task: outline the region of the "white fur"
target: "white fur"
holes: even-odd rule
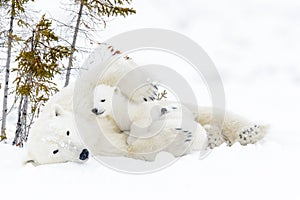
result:
[[[182,130],[174,131],[174,127],[181,123],[178,111],[167,113],[171,129],[164,131],[149,141],[145,139],[140,139],[136,141],[131,145],[127,144],[128,135],[123,133],[117,126],[113,118],[108,116],[100,119],[103,135],[93,133],[100,128],[95,126],[97,118],[91,111],[94,108],[93,101],[94,90],[98,84],[104,84],[112,86],[116,86],[119,79],[136,67],[132,60],[124,58],[116,62],[102,75],[100,81],[97,73],[97,67],[101,67],[106,60],[114,55],[114,51],[106,45],[101,45],[95,52],[91,54],[84,64],[79,79],[84,85],[71,85],[65,88],[51,98],[44,108],[39,118],[32,127],[27,146],[28,152],[28,156],[27,161],[31,160],[38,164],[42,164],[72,161],[79,161],[79,154],[85,147],[80,141],[76,124],[80,124],[80,127],[84,130],[82,136],[84,141],[89,141],[89,149],[93,155],[116,156],[127,156],[142,159],[150,160],[154,158],[156,151],[164,150],[170,152],[179,157],[183,151],[176,152],[178,144],[185,140],[186,136],[183,131],[188,128],[181,126]],[[231,114],[227,114],[223,126],[215,125],[211,108],[200,108],[187,105],[188,110],[194,111],[186,114],[196,118],[196,123],[204,126],[208,134],[209,144],[211,148],[220,145],[225,142],[229,145],[238,142],[244,145],[257,142],[266,134],[266,126],[259,126],[253,129],[256,125],[238,116]],[[137,91],[133,96],[127,88],[130,88],[130,81],[126,79],[125,84],[120,85],[121,91],[134,102],[143,102],[144,97],[148,100],[155,92],[155,88],[149,84]],[[148,78],[145,74],[135,74],[127,79],[135,80],[144,80]],[[199,125],[195,131],[205,132],[205,130]],[[54,155],[53,151],[59,148],[60,152]],[[191,149],[201,146],[201,144],[195,144]],[[164,119],[159,119],[155,123],[161,123]],[[66,136],[66,131],[70,131],[70,136]],[[202,139],[195,139],[195,141],[205,141]],[[126,123],[120,125],[121,127],[126,126]],[[76,123],[74,120],[74,113],[76,116]],[[143,157],[146,153],[147,157]],[[157,124],[150,127],[155,127]],[[55,113],[59,114],[57,117]]]
[[[40,114],[39,119],[35,121],[34,125],[32,126],[27,146],[27,161],[32,161],[38,164],[44,164],[60,162],[75,161],[80,161],[79,158],[80,151],[85,147],[80,139],[73,114],[75,107],[77,115],[85,116],[79,120],[87,129],[85,137],[94,142],[89,146],[91,151],[95,154],[104,155],[122,155],[126,148],[125,136],[120,134],[118,129],[111,132],[104,131],[106,136],[98,135],[96,139],[92,133],[95,127],[90,123],[93,117],[90,111],[93,108],[91,95],[96,85],[104,83],[110,85],[117,85],[120,79],[137,67],[137,66],[130,58],[124,57],[117,60],[108,68],[104,72],[99,79],[94,72],[101,67],[111,58],[118,55],[118,51],[107,45],[103,44],[90,55],[80,70],[80,77],[83,83],[86,83],[84,89],[79,85],[72,84],[63,89],[51,98],[47,103]],[[143,102],[145,97],[147,100],[155,94],[156,88],[150,83],[141,88],[133,95],[125,89],[130,87],[132,83],[128,81],[129,77],[121,87],[124,91],[126,95],[130,96],[133,101],[139,102]],[[74,103],[74,89],[85,97],[79,105],[77,101]],[[147,79],[147,75],[137,72],[133,80]],[[107,128],[112,125],[112,121],[108,120],[102,120],[102,122]],[[60,146],[64,146],[63,150],[56,154],[52,152]],[[62,111],[60,116],[53,115],[58,109]],[[67,150],[68,145],[63,144],[71,144],[68,146],[76,146],[72,152],[71,149]],[[71,137],[67,137],[66,132],[68,129],[72,133]],[[76,109],[79,107],[85,109]],[[112,141],[108,143],[107,140]]]
[[[29,137],[27,145],[27,149],[28,153],[26,162],[31,161],[37,164],[46,164],[62,162],[70,161],[79,162],[83,162],[83,160],[80,160],[80,154],[85,148],[79,139],[78,133],[75,126],[73,118],[72,113],[68,111],[64,111],[59,105],[53,105],[51,112],[46,115],[40,117],[38,122],[33,125]],[[58,151],[55,154],[54,151]]]
[[[131,157],[149,160],[153,160],[158,152],[163,151],[167,151],[176,156],[181,156],[194,150],[204,151],[207,146],[207,141],[206,132],[200,124],[195,121],[195,116],[186,108],[178,103],[170,102],[142,103],[133,102],[124,96],[118,88],[102,84],[96,87],[94,93],[94,108],[99,112],[94,112],[99,119],[110,117],[115,121],[117,127],[122,131],[128,131],[129,136],[128,139],[136,138],[133,142],[128,142],[128,150]]]
[[[110,116],[114,118],[117,126],[123,131],[129,131],[135,126],[149,126],[152,120],[156,120],[160,118],[162,114],[161,111],[162,107],[158,104],[154,102],[140,103],[136,103],[130,100],[123,95],[118,87],[101,84],[96,87],[94,91],[94,104],[93,109],[97,109],[96,110],[95,114],[101,117]]]

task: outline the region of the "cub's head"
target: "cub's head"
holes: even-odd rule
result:
[[[122,96],[120,89],[118,87],[114,87],[102,84],[96,87],[94,91],[93,107],[92,112],[97,115],[102,117],[111,116],[112,116],[112,104],[113,100],[116,100],[120,98],[117,98]]]
[[[77,132],[76,125],[74,121],[72,113],[68,111],[64,111],[60,106],[56,105],[51,109],[47,110],[48,113],[44,113],[33,125],[28,139],[27,148],[27,152],[28,156],[25,162],[31,162],[34,164],[38,165],[42,164],[59,163],[71,161],[72,162],[84,162],[88,160],[89,156],[89,152],[82,143],[79,136]]]

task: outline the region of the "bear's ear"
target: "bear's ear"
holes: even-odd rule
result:
[[[34,166],[38,166],[38,163],[27,154],[26,153],[26,157],[25,155],[22,160],[22,163],[25,167],[25,165],[30,163]]]
[[[36,166],[40,165],[33,160],[25,160],[23,163],[23,165],[31,164],[36,167]]]
[[[54,107],[54,110],[53,115],[55,116],[59,116],[63,115],[64,112],[61,106],[56,104]]]

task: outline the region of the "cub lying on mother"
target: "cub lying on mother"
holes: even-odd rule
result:
[[[259,126],[246,121],[232,114],[228,115],[225,121],[224,131],[226,135],[220,135],[219,130],[212,131],[211,125],[203,123],[209,121],[211,117],[208,113],[207,108],[200,108],[197,110],[191,110],[177,102],[164,101],[149,103],[139,103],[131,101],[122,93],[118,87],[101,84],[96,87],[94,91],[94,106],[92,111],[100,119],[108,117],[114,120],[115,126],[129,136],[127,142],[129,146],[128,150],[134,157],[142,155],[143,159],[150,160],[155,159],[155,154],[162,150],[167,151],[176,156],[181,156],[196,150],[203,151],[208,147],[218,146],[222,138],[236,138],[232,141],[228,140],[228,144],[232,144],[237,141],[244,145],[257,142],[265,134],[263,129]],[[202,125],[210,132],[208,134],[202,126]]]
[[[175,157],[182,156],[195,150],[204,151],[207,146],[207,139],[206,132],[200,124],[195,121],[195,115],[190,111],[182,106],[178,103],[170,102],[164,101],[166,102],[140,103],[134,102],[130,100],[124,95],[122,93],[118,87],[101,84],[95,88],[94,97],[94,107],[91,111],[97,115],[99,119],[108,117],[114,120],[116,126],[122,131],[129,136],[127,139],[128,147],[128,151],[131,157],[149,160],[154,160],[157,153],[161,151],[166,151],[174,155]],[[173,107],[170,111],[169,107]],[[101,120],[99,124],[101,125]]]

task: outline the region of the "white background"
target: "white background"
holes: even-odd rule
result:
[[[120,18],[111,21],[105,30],[99,33],[99,42],[124,31],[148,27],[162,28],[174,30],[186,35],[201,45],[206,51],[216,64],[224,83],[227,108],[248,118],[271,124],[270,134],[259,144],[243,147],[237,144],[230,148],[223,146],[214,150],[205,160],[199,160],[197,154],[184,157],[167,169],[153,174],[143,175],[134,175],[122,174],[111,170],[99,164],[93,158],[85,164],[68,163],[35,167],[28,165],[24,168],[20,163],[21,150],[0,143],[0,183],[1,199],[16,199],[24,196],[28,199],[59,199],[63,198],[74,199],[284,199],[296,199],[300,197],[298,190],[300,174],[299,154],[300,142],[299,130],[300,98],[300,2],[296,0],[211,0],[207,1],[193,0],[186,1],[174,0],[147,0],[139,1],[135,0],[133,7],[137,9],[137,14],[124,19]],[[59,9],[58,1],[45,1],[40,1],[40,10],[46,10],[53,16],[64,18],[63,11]]]

